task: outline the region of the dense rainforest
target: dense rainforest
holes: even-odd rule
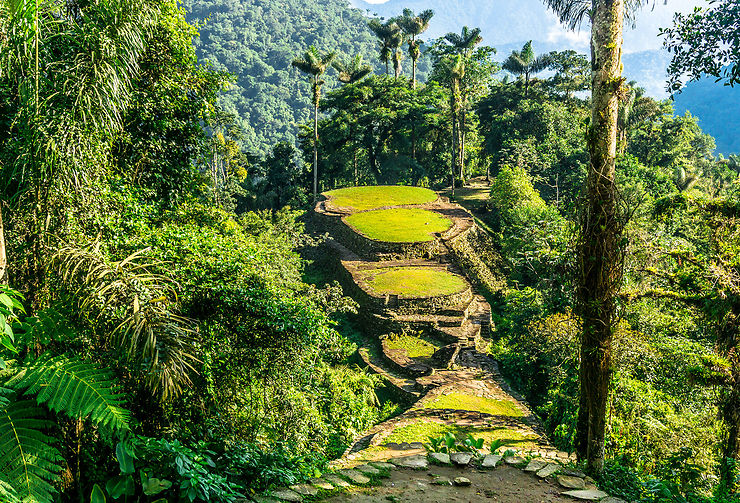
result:
[[[714,141],[691,115],[676,115],[671,102],[648,98],[638,83],[621,80],[617,46],[607,40],[599,46],[598,64],[573,51],[540,52],[533,42],[504,55],[483,44],[480,30],[469,26],[422,44],[434,12],[405,10],[392,19],[363,19],[342,1],[179,2],[175,0],[9,1],[0,2],[0,191],[0,501],[196,501],[237,502],[263,490],[312,479],[370,427],[402,412],[381,377],[368,371],[357,356],[364,328],[356,317],[359,307],[318,259],[327,236],[312,229],[311,210],[321,191],[358,185],[412,185],[437,190],[469,209],[492,246],[479,256],[501,274],[499,288],[485,292],[495,320],[484,350],[531,405],[557,449],[577,453],[581,467],[614,496],[641,502],[737,502],[740,488],[740,391],[738,249],[740,158],[714,156]],[[679,78],[709,74],[728,83],[738,83],[732,65],[740,53],[732,38],[740,18],[735,2],[722,0],[687,18],[679,18],[665,39],[676,47],[672,69]],[[553,0],[546,3],[575,28],[581,21],[570,2]],[[686,50],[707,40],[724,40],[715,53]],[[597,17],[624,15],[604,11],[615,2],[594,1]],[[347,27],[340,39],[322,28],[329,24]],[[219,58],[209,64],[197,56],[204,47]],[[594,22],[595,35],[606,37],[603,24]],[[258,41],[267,51],[247,50]]]

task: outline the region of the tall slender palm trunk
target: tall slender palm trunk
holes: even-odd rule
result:
[[[580,268],[577,289],[577,308],[582,321],[580,382],[581,388],[581,409],[578,422],[577,442],[578,454],[587,460],[589,470],[596,473],[604,471],[606,412],[612,364],[612,340],[616,310],[615,297],[622,279],[621,242],[622,226],[619,222],[615,178],[617,139],[618,94],[623,82],[621,75],[621,59],[623,39],[624,0],[594,0],[591,46],[592,56],[592,121],[588,141],[590,164],[587,179],[587,197],[579,239],[578,256]]]
[[[315,203],[318,199],[318,130],[318,102],[316,102],[314,108],[314,131],[313,154],[313,197]]]
[[[8,264],[6,247],[6,243],[4,233],[4,223],[2,213],[2,203],[0,200],[0,285],[8,285],[9,281],[8,268]]]

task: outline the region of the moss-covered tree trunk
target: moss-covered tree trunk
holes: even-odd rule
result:
[[[588,142],[590,161],[579,242],[578,258],[580,268],[577,289],[577,305],[582,321],[580,378],[583,410],[580,418],[577,444],[585,447],[589,471],[599,474],[604,468],[606,411],[612,367],[612,339],[616,308],[615,300],[622,276],[622,228],[618,215],[615,175],[619,91],[623,81],[621,55],[623,39],[624,0],[593,0],[593,12],[591,41],[592,61],[592,114]]]

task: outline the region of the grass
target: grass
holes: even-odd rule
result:
[[[435,201],[437,197],[436,193],[426,188],[405,186],[362,186],[335,190],[324,193],[331,198],[334,206],[350,208],[360,211],[374,209],[389,206],[423,204]]]
[[[514,445],[519,448],[528,448],[534,446],[535,438],[530,438],[517,431],[502,427],[481,427],[461,426],[430,421],[422,420],[396,428],[389,436],[384,439],[384,443],[421,442],[427,442],[429,437],[438,438],[449,432],[454,434],[458,440],[464,440],[469,433],[477,438],[483,438],[487,448],[493,440],[502,440],[508,445]]]
[[[432,297],[456,293],[465,290],[468,285],[462,277],[443,270],[432,269],[428,267],[399,267],[396,268],[369,270],[366,277],[366,282],[377,293],[383,295],[387,294],[402,295],[409,297]]]
[[[418,208],[393,208],[391,209],[379,210],[356,213],[346,218],[347,223],[357,231],[372,239],[388,242],[422,242],[434,240],[433,233],[447,231],[452,225],[452,221],[436,213]]]
[[[432,401],[422,404],[425,409],[451,409],[473,411],[495,415],[499,415],[513,417],[521,417],[525,414],[512,402],[507,400],[499,400],[456,392],[445,395],[441,395]]]
[[[397,335],[389,338],[386,346],[390,349],[401,349],[406,350],[408,357],[413,358],[430,358],[439,347],[421,338],[408,335]]]

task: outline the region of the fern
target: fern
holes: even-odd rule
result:
[[[76,418],[88,418],[95,424],[115,430],[128,430],[129,414],[123,407],[124,398],[107,372],[77,357],[58,356],[52,357],[47,355],[42,356],[31,365],[24,367],[7,382],[7,386],[17,390],[25,390],[25,395],[36,394],[37,402],[48,406],[52,411],[65,413]]]
[[[4,481],[0,488],[9,487],[10,500],[41,502],[51,502],[56,491],[52,484],[57,481],[61,467],[59,463],[62,459],[60,453],[51,443],[53,439],[42,433],[53,425],[50,421],[42,419],[44,412],[32,400],[16,400],[0,410],[0,480]]]

